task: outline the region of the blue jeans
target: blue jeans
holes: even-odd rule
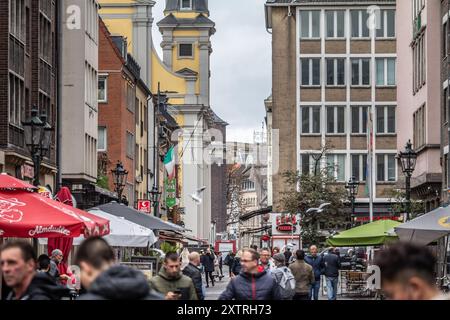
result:
[[[309,299],[310,301],[312,297],[313,300],[319,300],[319,296],[320,286],[321,281],[320,278],[318,279],[316,279],[315,283],[312,285],[311,285],[309,297]]]
[[[328,277],[326,278],[327,292],[328,300],[336,300],[337,289],[338,283],[338,277]]]

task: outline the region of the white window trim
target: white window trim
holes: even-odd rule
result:
[[[396,111],[397,111],[395,106],[389,105],[377,105],[375,106],[376,110],[376,121],[375,130],[376,134],[381,135],[395,135],[396,133],[397,128],[396,123],[396,115],[397,117]],[[388,112],[389,108],[394,108],[395,117],[394,122],[394,132],[388,132]],[[384,131],[379,133],[378,128],[378,110],[379,108],[383,108],[383,113]]]
[[[332,40],[341,39],[345,39],[346,37],[346,22],[345,24],[346,16],[346,11],[344,10],[325,10],[325,38],[328,39],[334,39]],[[338,17],[338,12],[343,12],[344,14],[344,22],[343,20],[344,26],[344,36],[338,36],[338,22],[337,15]],[[333,35],[331,36],[328,35],[328,28],[327,13],[329,12],[333,12]]]
[[[375,64],[376,68],[376,71],[378,71],[378,62],[382,60],[384,71],[383,80],[383,84],[378,84],[378,72],[376,72],[376,87],[395,87],[397,86],[397,82],[396,67],[397,62],[395,58],[376,58]],[[388,60],[394,60],[394,84],[388,84]]]
[[[358,132],[352,132],[353,130],[353,122],[352,123],[350,130],[350,134],[355,135],[366,135],[367,133],[367,129],[364,133],[363,130],[362,131],[364,125],[363,122],[363,113],[364,109],[365,109],[367,113],[367,109],[371,107],[368,105],[351,105],[350,107],[352,111],[354,109],[352,108],[357,108],[359,116],[358,117]],[[351,111],[350,114],[351,119],[349,120],[353,121],[353,120],[352,113]]]
[[[325,85],[328,87],[346,87],[346,82],[347,76],[346,78],[347,66],[347,59],[343,58],[326,58],[326,64],[325,62],[326,70],[326,78]],[[338,84],[338,62],[339,60],[343,60],[344,64],[344,83],[342,84]],[[328,61],[331,61],[329,60],[333,60],[333,80],[334,80],[332,84],[328,84]]]
[[[345,135],[347,134],[346,125],[346,111],[345,113],[346,106],[334,106],[330,105],[325,107],[326,113],[326,135]],[[344,132],[337,132],[338,126],[338,109],[343,107],[344,111]],[[328,108],[334,109],[333,110],[333,132],[328,132]]]
[[[338,182],[345,182],[346,172],[346,161],[347,159],[346,154],[327,154],[326,157],[326,164],[328,168],[328,157],[333,157],[333,164],[334,168],[333,172],[333,176],[337,183]],[[344,158],[344,163],[343,168],[339,168],[339,164],[338,159],[339,156]],[[339,180],[339,174],[343,174],[338,171],[340,170],[344,170],[343,175],[343,180]]]
[[[180,10],[183,11],[191,11],[193,9],[192,6],[192,0],[188,0],[190,1],[190,3],[189,7],[183,7],[183,0],[179,0],[180,2]]]
[[[308,109],[308,116],[309,120],[308,125],[308,132],[303,132],[301,133],[304,135],[320,135],[322,131],[321,124],[321,118],[320,120],[321,114],[321,108],[318,104],[317,106],[303,106],[299,108],[301,109],[300,112],[302,117],[303,111],[302,113],[303,108]],[[318,108],[319,110],[319,132],[313,132],[313,110],[314,108]],[[301,119],[301,130],[303,131],[303,119]]]
[[[369,57],[364,58],[360,57],[362,58],[351,58],[350,61],[350,69],[351,87],[371,87],[371,75],[372,73],[370,60],[372,59]],[[368,60],[369,62],[369,83],[367,84],[363,84],[363,60]],[[359,79],[358,80],[358,84],[353,84],[353,61],[354,61],[357,60],[358,62],[358,70],[359,74],[358,75]]]
[[[377,32],[375,32],[375,36],[377,40],[378,39],[389,40],[396,39],[397,32],[395,23],[396,19],[397,11],[394,9],[382,9],[381,11],[382,17],[379,18],[382,19],[383,19],[384,23],[383,35],[381,36],[377,36]],[[394,36],[388,36],[388,11],[394,11]]]
[[[107,127],[103,126],[98,126],[100,127],[97,129],[103,128],[105,130],[104,137],[104,144],[105,148],[102,149],[98,148],[97,151],[102,152],[106,152],[108,148],[107,147]],[[97,143],[97,146],[99,146],[99,140]]]
[[[355,10],[350,10],[350,38],[351,40],[355,39],[362,40],[371,39],[371,33],[369,29],[369,36],[363,36],[363,26],[362,15],[364,11],[365,10],[357,9]],[[351,14],[352,11],[357,11],[358,13],[358,36],[353,36],[353,31],[352,26],[353,26]]]
[[[301,10],[300,13],[303,11],[304,12],[308,12],[308,23],[309,27],[308,34],[307,36],[302,36],[301,23],[300,24],[300,39],[304,39],[317,40],[321,38],[321,21],[320,23],[321,17],[321,11],[319,10]],[[315,37],[313,37],[313,24],[312,13],[315,11],[319,12],[319,36]]]
[[[301,73],[300,72],[301,78],[301,86],[304,87],[320,87],[322,83],[321,74],[322,66],[321,59],[319,58],[301,58],[301,62],[304,60],[308,61],[309,74],[308,77],[308,84],[303,84],[303,77],[302,79],[303,74],[303,70],[301,70]],[[319,84],[313,84],[313,75],[314,77],[313,70],[313,63],[315,60],[319,61]],[[303,68],[303,63],[300,63],[301,67],[301,69]]]
[[[351,166],[350,170],[351,168],[350,176],[354,175],[353,174],[353,166],[354,162],[353,161],[353,157],[356,156],[358,157],[359,174],[358,181],[360,182],[364,182],[364,184],[367,180],[367,176],[365,179],[364,176],[365,174],[364,169],[364,165],[368,166],[367,165],[367,160],[365,164],[364,157],[364,156],[368,157],[368,154],[351,154],[350,156]]]
[[[380,153],[376,154],[375,153],[376,165],[376,182],[379,183],[393,183],[397,182],[397,163],[398,162],[394,161],[394,180],[392,181],[389,180],[389,164],[388,157],[390,156],[394,156],[395,158],[395,154],[391,154]],[[378,177],[378,156],[384,156],[384,180],[379,180]]]
[[[178,57],[177,57],[179,60],[184,59],[195,59],[195,52],[194,43],[192,42],[179,42],[177,45],[177,53]],[[180,53],[180,46],[183,45],[191,45],[192,51],[192,55],[190,56],[181,56]]]
[[[99,74],[98,76],[98,80],[99,82],[102,78],[105,82],[105,99],[102,100],[98,99],[98,103],[108,103],[108,74]],[[98,97],[98,94],[97,95]]]

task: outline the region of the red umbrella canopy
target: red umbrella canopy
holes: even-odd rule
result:
[[[32,238],[46,238],[77,237],[81,235],[87,236],[97,235],[101,236],[109,234],[109,220],[107,220],[61,203],[38,194],[24,191],[8,191],[0,190],[0,237],[7,237]]]
[[[5,173],[1,173],[0,176],[0,190],[22,190],[33,189],[37,189],[36,187],[19,179],[13,177]]]

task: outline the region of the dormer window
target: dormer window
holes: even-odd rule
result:
[[[180,6],[181,10],[192,10],[192,0],[180,0],[181,4]]]

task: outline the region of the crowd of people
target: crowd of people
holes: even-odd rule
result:
[[[113,250],[102,237],[90,237],[81,244],[76,253],[75,262],[80,271],[81,288],[77,300],[204,300],[206,295],[203,279],[203,273],[207,286],[214,286],[216,276],[221,280],[224,276],[222,269],[223,265],[228,265],[230,278],[225,290],[220,295],[219,300],[318,300],[322,277],[326,279],[327,296],[328,300],[336,300],[341,263],[338,251],[333,248],[320,255],[316,246],[310,246],[308,255],[302,250],[298,250],[293,253],[286,249],[282,254],[278,248],[268,249],[247,248],[240,250],[235,254],[229,253],[222,262],[222,253],[215,253],[209,248],[202,252],[190,252],[188,256],[189,262],[183,269],[179,253],[172,252],[165,255],[163,264],[157,275],[148,280],[141,271],[117,263]],[[61,250],[55,249],[50,256],[42,255],[38,258],[29,242],[14,240],[6,243],[0,248],[0,265],[5,283],[12,290],[5,299],[10,300],[59,300],[72,296],[67,284],[73,278],[67,274],[60,274],[58,266],[63,258]],[[436,262],[434,255],[425,247],[400,243],[382,250],[375,264],[380,267],[382,288],[388,298],[406,300],[450,299],[437,288],[434,275]]]

